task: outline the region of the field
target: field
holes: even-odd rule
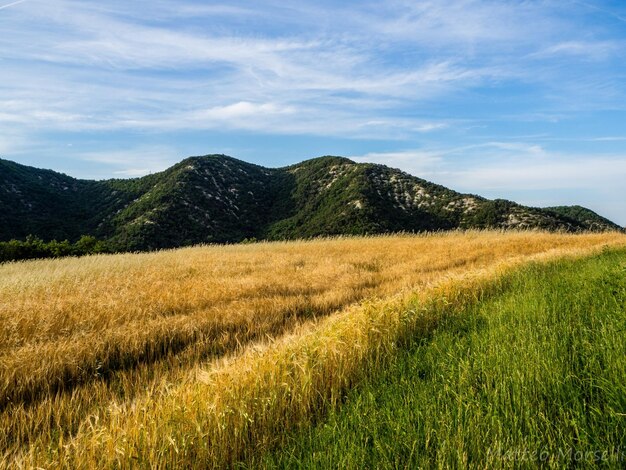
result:
[[[343,402],[346,394],[375,380],[394,357],[405,357],[416,340],[444,330],[450,315],[504,292],[514,280],[505,273],[528,262],[589,255],[609,247],[626,246],[626,236],[616,233],[576,235],[533,233],[470,232],[428,235],[319,240],[303,242],[198,247],[144,254],[106,255],[0,265],[0,446],[3,466],[61,468],[93,467],[221,467],[258,462],[282,464],[286,459],[265,454],[286,445],[291,433],[304,432]]]

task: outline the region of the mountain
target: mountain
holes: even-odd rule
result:
[[[139,250],[172,247],[205,242],[236,242],[247,238],[268,239],[288,239],[341,234],[368,234],[407,231],[445,230],[459,228],[535,228],[572,231],[621,229],[617,225],[589,210],[578,206],[541,209],[528,207],[504,200],[488,200],[477,195],[462,194],[386,166],[373,164],[359,164],[342,157],[321,157],[283,168],[269,169],[222,155],[188,158],[162,172],[140,178],[94,181],[77,179],[49,170],[41,170],[0,159],[0,240],[21,239],[31,234],[46,240],[62,239],[76,240],[85,233],[105,240],[117,250]]]

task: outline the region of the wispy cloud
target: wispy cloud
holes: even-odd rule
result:
[[[620,14],[613,11],[607,7],[605,9],[601,6],[587,2],[574,0],[573,3],[586,7],[588,10],[600,12],[607,15],[612,18],[618,21],[626,23],[626,14]]]
[[[331,132],[336,126],[328,125],[328,116],[351,114],[350,125],[358,136],[364,124],[379,117],[405,131],[412,128],[416,133],[432,130],[417,120],[411,127],[406,125],[407,118],[391,118],[398,108],[428,102],[456,92],[516,78],[523,79],[522,68],[497,60],[490,42],[506,39],[513,42],[524,36],[521,29],[506,18],[530,17],[538,13],[529,7],[471,1],[450,4],[432,1],[416,5],[411,2],[392,2],[376,13],[367,6],[351,15],[326,15],[327,27],[304,35],[294,35],[288,27],[284,34],[235,34],[226,26],[214,28],[179,28],[157,20],[146,22],[142,7],[115,2],[108,4],[63,1],[38,3],[36,10],[16,14],[0,41],[0,50],[12,82],[11,95],[21,95],[27,106],[4,117],[4,122],[30,122],[65,128],[70,124],[88,128],[145,127],[148,120],[163,127],[201,114],[208,109],[224,111],[224,122],[230,121],[229,108],[237,103],[277,103],[283,109],[300,109],[317,113],[317,126],[310,115],[307,119],[314,133],[325,127]],[[266,11],[250,5],[200,5],[194,2],[177,2],[175,10],[159,1],[154,8],[157,16],[174,10],[208,16],[221,15],[233,19]],[[389,42],[401,34],[419,42],[419,52],[416,56],[414,44],[391,46]],[[48,70],[48,82],[30,78],[43,68]],[[307,14],[322,16],[321,7],[305,6]],[[459,55],[458,45],[475,49],[469,56]],[[264,118],[268,111],[262,105],[256,108],[258,117]],[[492,58],[477,64],[473,57],[486,54]],[[285,10],[269,7],[283,18],[290,18]],[[291,113],[282,113],[286,124],[294,123]],[[342,102],[342,113],[333,112],[333,103]],[[369,115],[364,114],[362,102],[367,100]],[[289,132],[293,125],[276,126]],[[90,119],[90,108],[98,118]],[[243,130],[256,127],[242,124]],[[445,45],[436,57],[431,55]],[[354,27],[345,30],[345,23]]]
[[[440,170],[444,164],[444,153],[436,151],[410,150],[404,150],[393,152],[373,152],[363,155],[349,157],[354,161],[362,163],[376,163],[386,165],[391,167],[404,169],[414,175],[424,178],[436,175]]]
[[[574,41],[568,41],[557,43],[530,55],[535,58],[550,58],[566,56],[580,57],[596,61],[601,60],[605,60],[615,54],[621,55],[623,50],[623,43],[616,41],[583,41],[578,40]]]
[[[0,5],[0,10],[1,10],[20,4],[25,2],[28,0],[19,0],[8,4],[2,5]]]

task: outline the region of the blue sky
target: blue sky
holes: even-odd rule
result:
[[[187,156],[222,153],[274,168],[325,154],[348,156],[357,161],[383,163],[458,190],[539,206],[580,203],[626,226],[626,1],[389,0],[384,2],[352,1],[181,1],[0,0],[0,156],[25,164],[53,169],[84,178],[132,177],[162,170]]]

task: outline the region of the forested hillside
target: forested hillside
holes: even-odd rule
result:
[[[474,195],[462,194],[389,167],[373,164],[359,164],[342,157],[321,157],[280,169],[269,169],[222,155],[188,158],[162,172],[140,178],[97,181],[81,180],[49,170],[37,169],[0,159],[0,241],[22,240],[31,235],[45,241],[54,240],[76,242],[84,235],[93,236],[111,250],[146,250],[204,243],[238,242],[247,239],[291,239],[344,234],[374,234],[405,231],[414,232],[438,230],[481,228],[565,230],[571,232],[621,229],[616,224],[580,206],[543,209],[527,207],[506,200],[490,200]]]

